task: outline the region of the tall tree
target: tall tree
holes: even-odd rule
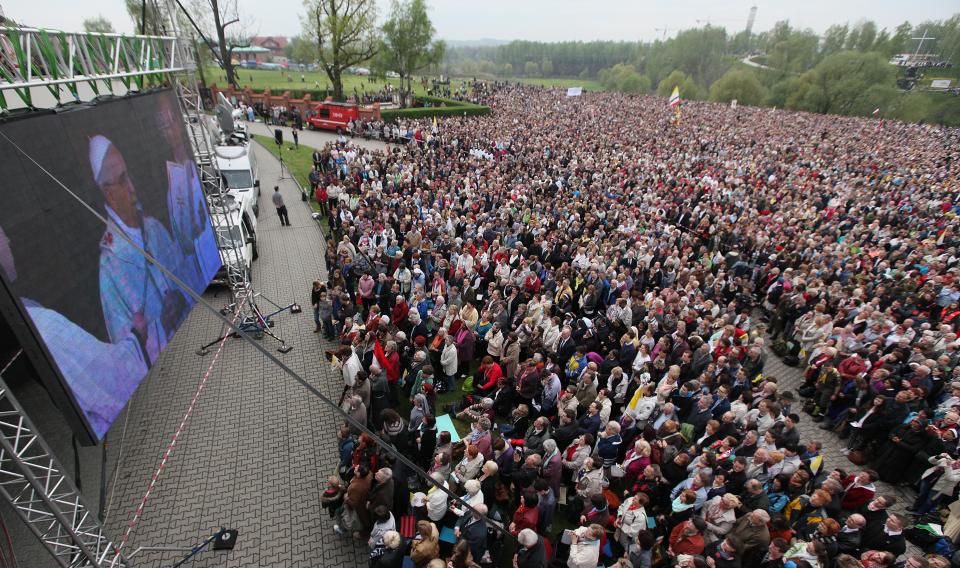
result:
[[[675,86],[679,89],[681,98],[687,100],[693,100],[702,98],[700,87],[696,84],[694,80],[681,71],[675,70],[660,82],[657,88],[657,94],[663,97],[670,96]]]
[[[877,36],[877,27],[874,22],[869,20],[859,24],[857,27],[859,32],[856,45],[854,46],[857,51],[865,52],[873,50],[872,49]]]
[[[250,34],[246,25],[242,23],[237,0],[196,0],[197,6],[212,17],[213,30],[216,37],[219,60],[225,72],[227,82],[235,87],[238,85],[232,55],[235,49],[239,47],[248,47],[250,43]]]
[[[311,38],[306,38],[298,36],[291,39],[284,49],[284,53],[287,58],[292,61],[303,64],[313,63],[316,59],[316,50]]]
[[[601,70],[598,74],[598,78],[604,89],[630,93],[641,93],[650,91],[651,87],[651,82],[649,78],[639,74],[633,65],[622,64],[618,64],[610,68]]]
[[[827,28],[823,35],[820,50],[820,57],[826,57],[842,50],[850,27],[846,24],[842,25],[835,24]]]
[[[753,71],[742,69],[733,69],[725,74],[710,87],[710,100],[716,102],[729,102],[736,99],[739,104],[755,106],[763,103],[768,96],[767,89],[762,85]]]
[[[115,30],[110,21],[102,15],[97,14],[97,16],[83,20],[82,24],[84,31],[88,32],[107,33],[113,33]]]
[[[125,8],[133,23],[133,27],[136,34],[157,35],[164,35],[165,26],[161,15],[157,10],[154,2],[139,0],[125,0]]]
[[[424,0],[393,0],[389,17],[382,27],[383,37],[380,51],[382,66],[400,75],[401,85],[401,99],[405,104],[412,89],[412,77],[416,72],[441,62],[446,45],[441,41],[434,41],[435,30],[429,18]]]
[[[304,36],[313,38],[316,46],[316,54],[320,64],[333,86],[333,97],[343,99],[342,73],[349,68],[368,61],[377,53],[378,41],[375,24],[376,14],[376,0],[305,0],[307,13],[303,20]]]
[[[845,114],[868,114],[871,109],[884,105],[884,99],[892,95],[895,90],[893,86],[896,72],[883,56],[877,53],[864,53],[844,51],[828,57],[800,78],[805,85],[805,94],[801,100],[792,99],[794,108],[822,113]]]
[[[887,55],[891,56],[896,54],[903,53],[905,50],[908,42],[912,36],[913,27],[909,22],[905,22],[896,27],[893,37],[891,37]]]

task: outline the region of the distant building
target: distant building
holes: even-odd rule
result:
[[[269,50],[272,57],[279,59],[285,57],[284,53],[284,49],[289,42],[288,37],[278,36],[256,36],[250,39],[250,45],[260,47]]]
[[[272,57],[272,53],[268,48],[250,45],[249,47],[240,47],[234,48],[232,52],[234,63],[241,64],[246,62],[265,63]]]

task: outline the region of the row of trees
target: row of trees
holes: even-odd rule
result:
[[[874,52],[864,53],[844,50],[827,56],[806,73],[778,78],[777,72],[738,65],[728,71],[707,88],[702,87],[689,74],[676,70],[659,82],[656,91],[660,96],[668,96],[677,85],[684,99],[700,99],[726,103],[736,99],[741,105],[766,106],[814,112],[868,117],[878,107],[884,117],[920,122],[960,125],[960,103],[956,96],[944,93],[918,92],[902,93],[894,85],[896,70],[883,56]],[[617,82],[610,84],[604,83],[605,87],[628,92],[648,92],[649,88],[631,89],[630,85],[651,86],[647,77],[621,66],[618,74],[612,68],[600,76]]]
[[[771,30],[757,34],[741,33],[731,36],[722,28],[710,26],[682,31],[669,40],[646,43],[612,42],[562,43],[514,42],[499,46],[450,49],[445,62],[448,73],[574,77],[597,78],[603,88],[623,92],[644,93],[654,91],[666,96],[678,85],[684,99],[708,99],[721,102],[737,99],[740,104],[763,105],[825,113],[864,115],[879,107],[888,116],[914,120],[960,123],[960,109],[955,96],[931,93],[900,93],[896,87],[898,69],[887,62],[892,55],[918,50],[917,36],[924,34],[937,40],[924,42],[922,52],[932,52],[960,69],[960,14],[948,19],[923,23],[915,27],[906,22],[892,30],[879,29],[873,21],[831,26],[822,35],[791,27],[788,22],[778,22]],[[749,57],[760,67],[751,67],[740,60]]]
[[[382,74],[393,71],[400,76],[402,100],[406,101],[412,89],[412,78],[414,74],[441,62],[446,44],[434,39],[436,32],[429,18],[424,0],[393,0],[385,22],[377,26],[377,0],[304,0],[305,13],[301,16],[302,34],[290,43],[286,56],[298,63],[318,63],[330,81],[336,98],[343,98],[343,75],[351,66],[372,65]],[[210,41],[196,41],[196,54],[202,65],[211,60],[224,69],[228,83],[237,85],[233,56],[236,48],[250,46],[250,19],[241,14],[236,0],[189,0],[186,4],[202,33]],[[156,12],[153,3],[140,0],[125,0],[127,10],[138,32],[162,35],[166,27],[160,14]],[[91,32],[113,32],[113,25],[100,15],[84,21],[85,30]],[[179,24],[184,29],[192,29],[192,22],[184,21]]]
[[[677,69],[690,76],[700,85],[711,85],[731,67],[734,61],[751,53],[765,53],[759,61],[784,73],[801,74],[812,69],[828,57],[842,51],[878,54],[887,60],[894,54],[915,51],[919,46],[916,37],[924,33],[937,40],[924,42],[923,52],[932,51],[960,68],[960,13],[946,20],[928,21],[915,26],[906,21],[892,30],[881,29],[872,21],[831,26],[821,35],[810,30],[791,27],[788,21],[777,22],[771,30],[755,34],[744,32],[732,35],[723,28],[711,26],[685,30],[665,41],[643,42],[619,42],[609,41],[548,43],[527,41],[514,41],[503,45],[476,47],[457,47],[447,50],[444,67],[450,75],[483,75],[599,78],[601,69],[610,69],[619,64],[631,65],[655,84]]]

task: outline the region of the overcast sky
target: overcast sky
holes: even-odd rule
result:
[[[864,18],[874,19],[880,27],[892,28],[906,20],[916,23],[930,19],[944,19],[960,11],[958,0],[806,0],[802,3],[782,0],[482,0],[428,0],[431,18],[441,38],[457,40],[496,39],[525,39],[547,41],[608,39],[617,40],[650,40],[663,36],[657,28],[683,29],[703,25],[707,20],[735,32],[744,29],[751,5],[759,7],[753,31],[768,30],[777,20],[788,19],[794,27],[808,27],[820,32],[833,23],[856,22]],[[83,19],[99,13],[107,17],[118,31],[131,32],[133,28],[124,8],[124,0],[5,0],[2,5],[6,15],[28,25],[68,30],[80,30]],[[303,11],[303,0],[238,0],[243,14],[254,20],[253,29],[261,35],[297,35],[300,29],[299,16]],[[378,0],[382,15],[388,9],[389,0]]]

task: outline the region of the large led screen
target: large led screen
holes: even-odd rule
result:
[[[176,99],[170,91],[160,91],[67,111],[0,123],[0,149],[0,270],[14,313],[23,318],[22,335],[30,335],[39,347],[34,354],[66,389],[68,401],[80,415],[87,431],[101,439],[188,314],[195,301],[131,245],[133,241],[198,293],[203,291],[221,265],[199,177]],[[73,192],[108,220],[106,225],[69,194]]]

